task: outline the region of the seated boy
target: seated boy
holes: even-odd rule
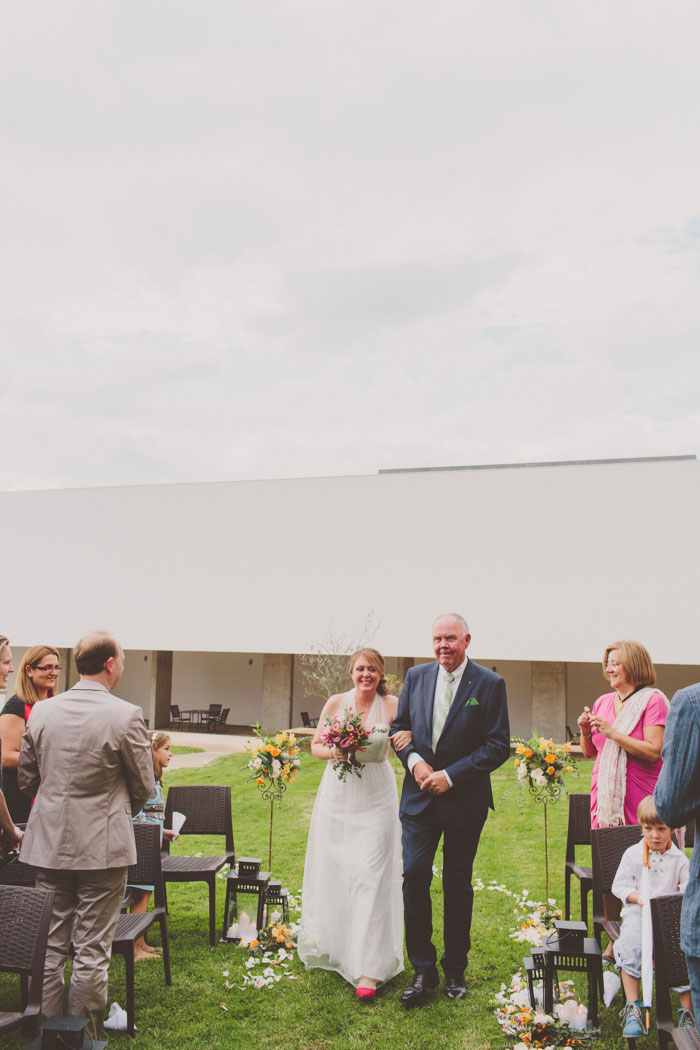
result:
[[[653,795],[642,798],[637,810],[637,818],[643,833],[643,840],[628,848],[622,858],[612,885],[612,893],[623,902],[621,935],[614,945],[614,956],[621,970],[621,977],[626,1000],[621,1016],[624,1022],[623,1038],[635,1038],[645,1034],[642,1011],[643,1005],[639,997],[641,969],[642,915],[643,902],[641,895],[644,841],[648,844],[651,891],[649,896],[654,897],[684,892],[689,876],[689,863],[686,855],[671,842],[672,831],[661,820],[656,811]],[[680,1027],[695,1026],[690,989],[678,990],[681,1004]]]

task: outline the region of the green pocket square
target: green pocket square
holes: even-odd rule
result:
[[[465,706],[479,706],[479,702],[477,698],[475,697],[471,697],[465,702]]]

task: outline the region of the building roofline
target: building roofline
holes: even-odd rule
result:
[[[660,462],[696,460],[697,456],[693,454],[681,455],[594,459],[555,461],[517,462],[490,464],[459,465],[398,468],[383,468],[378,471],[379,474],[388,474],[418,472],[462,471],[473,470],[489,470],[546,467],[559,467]]]

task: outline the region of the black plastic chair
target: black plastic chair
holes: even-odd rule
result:
[[[310,718],[308,712],[302,710],[301,714],[302,724],[304,728],[313,728],[317,727],[318,723],[318,718]]]
[[[226,726],[229,714],[231,709],[227,708],[222,710],[216,722],[216,726],[215,727],[217,732],[220,730],[224,730]]]
[[[0,1035],[24,1025],[27,1035],[34,1034],[41,1011],[44,970],[49,926],[54,900],[54,890],[36,889],[32,887],[0,885],[0,971],[19,974],[21,978],[21,1010],[0,1012]]]
[[[135,1002],[134,961],[134,944],[157,922],[160,926],[165,982],[169,987],[172,983],[165,895],[161,863],[160,838],[160,828],[154,823],[134,824],[137,855],[137,862],[128,869],[127,884],[154,885],[152,910],[144,913],[121,914],[119,918],[112,945],[112,954],[121,954],[125,959],[127,1031],[130,1036],[134,1036]]]
[[[170,728],[179,729],[192,726],[192,713],[189,711],[181,711],[178,705],[170,705]]]
[[[570,921],[571,911],[571,879],[572,875],[580,881],[580,920],[588,925],[588,895],[592,888],[592,868],[576,864],[575,853],[576,846],[591,846],[590,794],[570,794],[569,799],[568,824],[565,863],[565,919]]]
[[[210,943],[213,947],[216,942],[216,874],[226,864],[234,865],[235,857],[231,810],[231,789],[227,786],[174,786],[169,789],[166,804],[164,827],[172,829],[172,813],[176,811],[185,814],[186,820],[180,835],[225,835],[225,855],[195,857],[170,854],[170,841],[164,839],[163,875],[165,883],[176,882],[205,881],[209,888],[209,917]]]
[[[614,941],[619,937],[621,904],[611,891],[613,882],[621,859],[626,849],[640,840],[642,833],[639,825],[627,825],[622,827],[595,828],[591,829],[593,921],[594,935],[600,946],[603,930]]]
[[[683,894],[675,894],[651,899],[651,909],[653,930],[656,998],[656,1019],[660,1047],[665,1050],[671,1041],[682,1050],[700,1050],[700,1040],[696,1029],[676,1028],[673,1018],[670,995],[670,988],[688,985],[686,960],[680,944],[680,919]]]
[[[204,730],[212,729],[216,731],[218,721],[222,711],[222,704],[210,704],[208,710],[201,713],[201,729]]]

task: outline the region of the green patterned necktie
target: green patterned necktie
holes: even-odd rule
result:
[[[452,683],[455,677],[451,672],[445,672],[445,687],[442,695],[436,706],[434,714],[432,742],[433,751],[435,751],[436,747],[444,726],[452,701],[453,696],[452,691]]]

